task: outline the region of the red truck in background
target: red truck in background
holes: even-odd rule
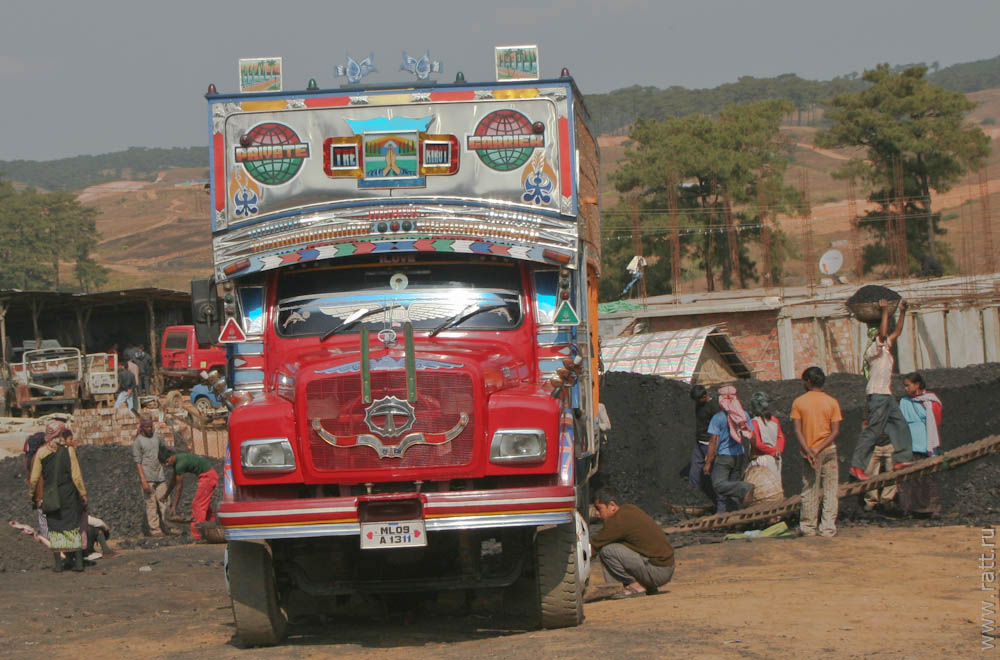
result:
[[[161,361],[161,373],[165,381],[166,388],[173,386],[194,384],[199,381],[201,372],[216,370],[221,374],[226,374],[227,355],[224,348],[214,344],[198,344],[194,325],[168,326],[163,334],[160,351]]]
[[[228,342],[232,410],[218,519],[228,543],[227,570],[238,637],[247,645],[274,645],[285,636],[288,616],[299,611],[336,617],[359,595],[507,587],[522,577],[533,580],[540,623],[546,627],[577,626],[583,619],[583,591],[589,570],[588,481],[598,468],[597,284],[600,266],[599,156],[578,89],[566,72],[552,80],[441,84],[422,83],[259,94],[208,94],[214,277],[191,283],[196,330],[201,337]]]

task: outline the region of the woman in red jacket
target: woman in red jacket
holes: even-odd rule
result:
[[[779,421],[773,412],[773,402],[765,392],[757,392],[752,396],[749,406],[753,424],[753,443],[750,465],[759,465],[767,468],[772,471],[781,485],[781,458],[785,444],[785,438]]]

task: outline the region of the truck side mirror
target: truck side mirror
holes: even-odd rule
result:
[[[216,289],[216,284],[214,278],[191,280],[192,306],[192,319],[198,344],[203,345],[210,345],[217,342],[221,328],[221,315],[219,311],[219,300]]]

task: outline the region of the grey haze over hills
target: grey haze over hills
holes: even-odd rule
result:
[[[824,80],[884,63],[938,62],[942,67],[995,56],[1000,4],[994,0],[961,0],[944,4],[935,0],[843,0],[836,2],[705,0],[694,2],[627,0],[515,0],[508,2],[428,0],[421,2],[336,3],[301,0],[278,4],[261,0],[153,3],[94,0],[84,3],[6,3],[0,29],[0,83],[5,101],[0,131],[0,161],[47,160],[74,155],[116,152],[137,144],[167,147],[205,145],[207,130],[206,104],[202,96],[212,81],[224,92],[236,89],[238,57],[283,56],[287,89],[303,88],[310,77],[326,88],[339,85],[332,72],[348,53],[361,58],[373,50],[378,71],[372,82],[392,82],[406,79],[399,70],[400,52],[421,53],[426,49],[446,66],[438,80],[451,80],[460,69],[470,81],[492,79],[492,46],[528,43],[539,44],[542,76],[557,76],[564,65],[570,69],[584,93],[597,94],[634,85],[707,89],[748,76],[763,78],[794,72],[805,79]]]
[[[806,111],[836,94],[861,88],[864,84],[855,73],[829,81],[809,81],[792,74],[768,78],[743,77],[737,83],[727,83],[711,89],[693,90],[677,87],[664,90],[653,87],[634,86],[604,94],[587,95],[585,101],[591,115],[593,128],[600,134],[620,134],[638,117],[660,119],[694,113],[713,114],[729,104],[776,98],[788,99],[799,111]],[[153,180],[161,170],[170,167],[205,167],[208,158],[207,147],[201,146],[184,148],[156,148],[132,147],[127,150],[93,156],[86,155],[43,161],[22,160],[0,161],[0,174],[18,183],[48,190],[78,190],[91,185],[124,178]],[[946,68],[932,67],[929,79],[950,90],[965,93],[1000,87],[1000,56],[986,60],[957,64]],[[900,70],[908,65],[896,65]]]

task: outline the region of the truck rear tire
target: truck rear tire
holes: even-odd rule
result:
[[[538,532],[535,540],[536,578],[541,624],[543,628],[557,628],[578,626],[583,620],[583,581],[578,563],[576,526],[573,522]]]
[[[230,595],[238,637],[242,643],[248,646],[274,646],[285,638],[287,630],[287,620],[280,608],[271,554],[264,545],[250,542],[231,541],[228,545]]]

